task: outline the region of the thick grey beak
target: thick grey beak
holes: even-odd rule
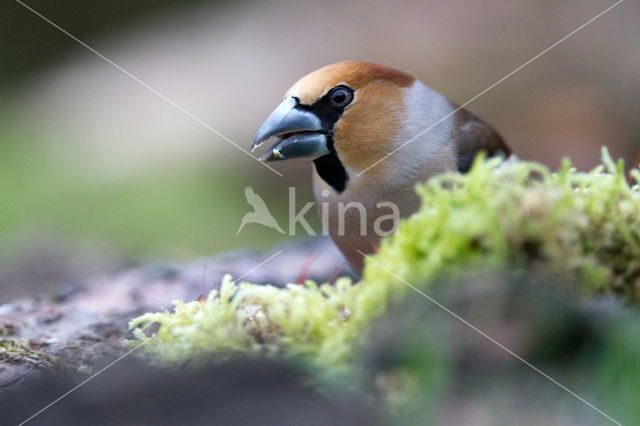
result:
[[[298,103],[294,97],[288,97],[275,109],[259,129],[252,143],[252,152],[264,142],[273,136],[281,139],[259,158],[265,162],[290,159],[311,160],[330,153],[327,144],[328,130],[324,128],[320,119],[312,112],[297,107]]]

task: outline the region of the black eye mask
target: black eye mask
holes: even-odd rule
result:
[[[345,168],[338,156],[334,146],[333,132],[335,124],[343,114],[344,110],[352,102],[354,95],[352,89],[341,85],[331,90],[312,105],[308,106],[299,105],[299,107],[307,109],[313,112],[318,116],[325,126],[331,130],[328,140],[328,146],[330,153],[313,161],[317,172],[321,178],[335,190],[339,193],[344,191],[348,182],[348,176]],[[344,95],[346,99],[341,99]]]

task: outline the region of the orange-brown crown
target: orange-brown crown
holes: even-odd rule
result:
[[[302,104],[311,105],[331,89],[340,84],[344,84],[355,90],[362,88],[373,82],[390,82],[399,87],[408,87],[415,81],[414,77],[402,71],[369,62],[359,61],[346,61],[325,66],[305,76],[296,82],[288,91],[286,95],[297,97]]]
[[[286,95],[296,97],[301,104],[312,105],[334,87],[342,84],[351,87],[354,91],[354,99],[337,122],[333,130],[335,148],[344,165],[354,170],[363,170],[387,154],[399,131],[405,115],[402,89],[411,86],[416,79],[411,75],[395,69],[368,62],[350,61],[332,64],[319,69],[302,78],[289,89]]]

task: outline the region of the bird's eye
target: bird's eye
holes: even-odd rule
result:
[[[330,98],[332,106],[336,108],[343,108],[347,106],[353,99],[353,93],[351,89],[343,86],[339,86],[335,88],[330,92]]]

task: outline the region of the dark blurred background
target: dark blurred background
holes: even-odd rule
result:
[[[311,200],[307,166],[286,166],[279,177],[16,2],[8,0],[0,8],[0,283],[53,281],[71,274],[86,273],[125,261],[163,258],[185,259],[240,247],[273,244],[284,236],[253,224],[234,236],[242,215],[248,211],[243,192],[246,185],[254,186],[284,224],[288,186],[298,186],[299,205]],[[424,1],[339,1],[317,2],[285,0],[266,2],[249,1],[151,0],[96,2],[31,0],[24,2],[246,149],[254,132],[285,91],[299,77],[323,65],[346,59],[369,60],[406,70],[458,103],[463,103],[614,3],[602,0]],[[536,160],[555,168],[563,156],[570,156],[578,167],[585,170],[598,164],[602,144],[608,146],[613,156],[630,160],[640,145],[640,24],[640,3],[627,1],[470,105],[470,109],[495,124],[521,158]]]

